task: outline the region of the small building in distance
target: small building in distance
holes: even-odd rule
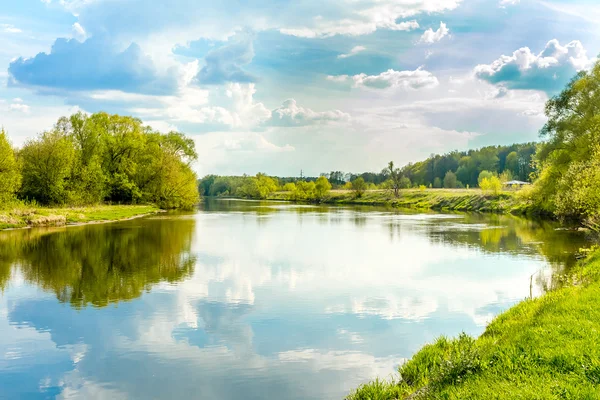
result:
[[[524,186],[531,185],[531,183],[517,180],[512,180],[504,183],[504,186],[511,188],[521,188]]]

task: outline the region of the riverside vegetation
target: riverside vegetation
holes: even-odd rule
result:
[[[140,119],[98,112],[89,116],[83,113],[77,113],[69,117],[61,117],[53,128],[28,141],[19,149],[13,148],[3,128],[0,133],[0,228],[48,225],[62,225],[66,223],[121,219],[154,212],[159,208],[170,209],[190,209],[198,203],[199,197],[196,182],[197,178],[190,165],[197,157],[193,141],[178,132],[161,133],[143,125]]]

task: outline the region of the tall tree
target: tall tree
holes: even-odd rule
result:
[[[14,198],[21,184],[21,175],[18,163],[15,155],[15,151],[8,140],[6,133],[3,128],[0,131],[0,202],[5,202]]]

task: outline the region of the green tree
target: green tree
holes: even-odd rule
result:
[[[387,174],[389,178],[389,183],[390,187],[393,191],[395,197],[399,197],[399,191],[402,186],[402,172],[399,168],[395,168],[393,161],[390,161],[387,168]]]
[[[539,206],[549,211],[556,212],[558,216],[583,220],[596,219],[598,211],[594,209],[594,202],[587,203],[581,200],[590,193],[586,188],[594,181],[595,175],[591,169],[597,156],[597,145],[600,141],[600,63],[596,63],[590,72],[582,71],[574,78],[560,94],[549,100],[546,104],[545,113],[548,119],[541,132],[546,141],[539,149],[535,156],[537,164],[540,168],[533,195]]]
[[[13,149],[3,128],[0,131],[0,203],[7,202],[15,198],[17,192],[21,185],[21,172]]]
[[[457,175],[450,171],[447,171],[445,175],[443,182],[444,189],[445,188],[455,188],[458,186]]]
[[[352,181],[351,184],[352,189],[355,195],[355,197],[362,197],[364,193],[366,190],[366,186],[367,186],[363,178],[362,177],[358,177],[358,178]]]
[[[481,187],[482,180],[487,178],[488,180],[495,175],[491,172],[486,170],[484,170],[479,173],[478,179],[477,181],[480,187]]]
[[[435,177],[433,184],[433,187],[436,188],[442,188],[442,181],[439,177]]]
[[[296,186],[295,183],[291,182],[287,182],[283,187],[283,191],[292,192],[296,190]]]
[[[519,160],[518,155],[516,151],[513,151],[507,155],[505,163],[505,171],[507,170],[511,172],[513,176],[517,176],[519,173]]]
[[[324,199],[332,188],[332,186],[326,177],[322,176],[315,181],[315,199],[320,200]]]
[[[495,195],[499,194],[502,188],[502,183],[501,183],[499,178],[495,176],[492,175],[491,177],[483,177],[480,183],[480,187],[483,191],[491,193]]]
[[[36,139],[27,141],[19,153],[22,164],[22,184],[21,195],[26,198],[35,200],[42,204],[66,204],[70,197],[70,179],[75,158],[75,149],[71,140],[58,130],[43,133]]]

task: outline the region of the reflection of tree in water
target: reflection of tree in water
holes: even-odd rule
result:
[[[148,219],[131,223],[108,225],[96,225],[48,230],[9,231],[7,236],[0,236],[0,278],[9,279],[11,266],[19,268],[26,281],[34,283],[46,290],[54,292],[59,300],[78,308],[90,304],[98,307],[124,300],[134,299],[160,281],[175,282],[191,276],[196,259],[189,253],[195,224],[194,219]]]
[[[460,221],[440,223],[431,223],[426,226],[428,236],[433,241],[457,245],[464,245],[471,246],[490,253],[499,253],[540,255],[546,259],[552,267],[554,275],[564,273],[574,266],[576,262],[576,255],[579,249],[589,244],[590,239],[586,233],[559,229],[560,225],[551,221],[526,219],[508,215],[490,215],[466,214]],[[538,274],[533,278],[540,288],[549,289],[558,282],[555,278],[548,282],[542,274]]]

